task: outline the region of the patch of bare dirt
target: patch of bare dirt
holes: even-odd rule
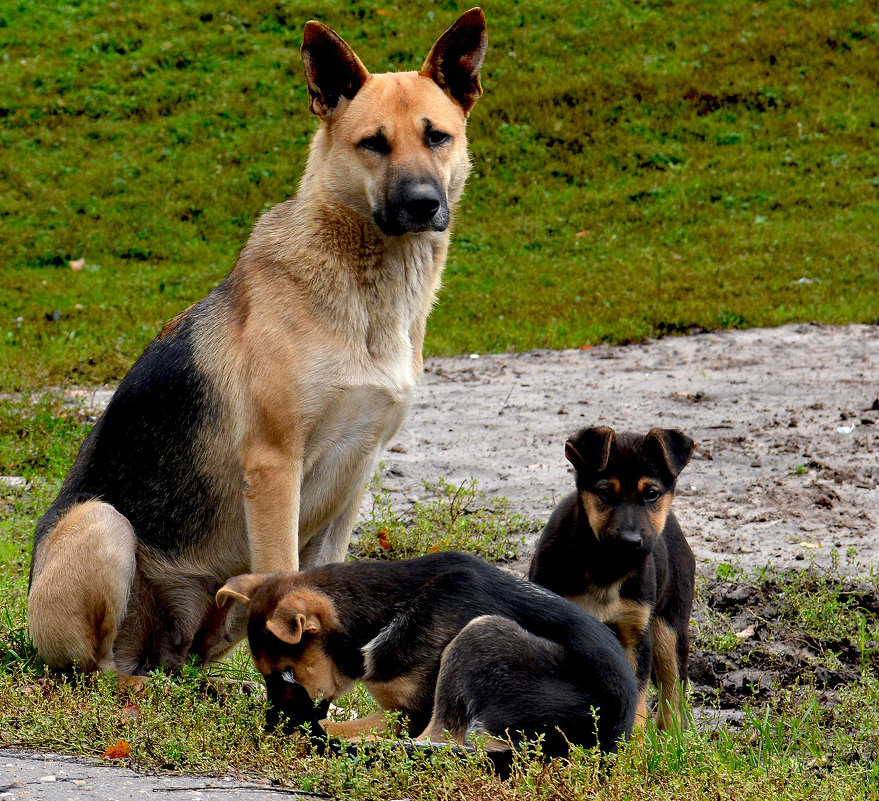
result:
[[[827,599],[837,610],[841,607],[864,614],[865,618],[874,621],[879,617],[879,594],[875,585],[849,578],[839,581],[813,571],[786,583],[778,577],[761,582],[749,582],[709,579],[701,592],[693,617],[696,633],[690,655],[689,666],[693,705],[712,709],[715,716],[733,722],[742,719],[744,708],[770,702],[780,689],[801,687],[812,694],[823,708],[834,706],[837,692],[847,685],[858,682],[864,668],[879,673],[879,643],[848,634],[833,633],[831,624],[824,633],[808,632],[810,610],[802,608],[803,598],[808,595],[813,605]]]
[[[566,437],[581,427],[598,424],[645,432],[655,426],[680,428],[698,441],[694,459],[680,477],[675,509],[704,574],[713,574],[717,563],[736,563],[749,570],[771,564],[777,567],[829,566],[835,552],[844,568],[854,571],[879,562],[879,326],[853,325],[837,327],[804,324],[768,329],[701,333],[622,347],[599,346],[591,349],[428,359],[422,384],[409,417],[384,456],[383,482],[401,508],[414,499],[426,499],[423,481],[478,479],[481,490],[510,498],[512,509],[545,522],[557,501],[573,488],[573,478],[562,453]]]

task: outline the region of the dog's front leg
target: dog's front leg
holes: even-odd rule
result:
[[[302,461],[299,455],[287,455],[277,449],[259,448],[252,451],[245,460],[244,477],[244,502],[248,539],[251,557],[251,571],[258,573],[281,571],[297,571],[299,567],[298,539]]]
[[[390,727],[384,710],[379,710],[365,717],[346,721],[322,721],[323,727],[329,735],[352,741],[366,741],[373,739],[370,735],[388,731]]]
[[[351,495],[338,512],[336,517],[313,535],[301,549],[301,566],[303,570],[322,565],[345,561],[346,556],[365,490],[366,475],[359,478],[360,486]]]

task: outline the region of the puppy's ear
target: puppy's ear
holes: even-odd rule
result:
[[[266,574],[243,574],[229,579],[223,587],[215,594],[216,604],[220,607],[229,602],[238,601],[248,605],[255,592],[266,578]]]
[[[689,462],[694,450],[695,444],[693,440],[678,430],[674,429],[651,429],[646,438],[646,446],[651,455],[664,465],[673,479],[676,479]]]
[[[615,440],[615,432],[607,427],[593,427],[580,430],[565,443],[565,455],[578,472],[585,470],[600,473],[607,467],[612,445]]]
[[[487,48],[487,39],[484,14],[480,8],[473,8],[461,16],[435,43],[420,70],[420,74],[433,80],[461,107],[466,115],[481,95],[482,91],[479,73],[484,61]]]
[[[369,76],[368,71],[348,44],[334,31],[323,23],[313,20],[306,23],[301,51],[310,99],[309,109],[322,119],[326,118],[342,98],[353,99]]]
[[[315,634],[321,631],[324,627],[321,620],[325,613],[325,605],[327,601],[324,597],[305,591],[297,591],[283,597],[266,623],[266,629],[284,642],[293,645],[298,644],[306,634]]]

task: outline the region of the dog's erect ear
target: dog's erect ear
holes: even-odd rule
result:
[[[232,601],[239,601],[248,605],[255,592],[266,578],[266,574],[242,574],[229,579],[223,587],[216,593],[215,598],[217,605],[221,607],[226,603]]]
[[[420,74],[433,80],[456,102],[460,105],[466,115],[481,95],[482,91],[479,75],[487,49],[487,39],[484,14],[480,8],[474,8],[461,16],[435,43],[420,70]]]
[[[266,623],[266,629],[284,642],[293,645],[298,644],[305,634],[314,634],[319,632],[322,627],[319,615],[319,609],[313,608],[315,605],[306,593],[294,592],[284,597],[278,604]],[[316,604],[319,608],[321,603]]]
[[[594,427],[583,429],[570,438],[565,445],[565,455],[578,472],[584,470],[600,473],[607,467],[612,445],[615,440],[615,432],[607,427]]]
[[[312,20],[306,23],[301,51],[310,99],[309,109],[323,120],[336,107],[342,98],[353,99],[369,76],[368,71],[348,44],[332,29],[320,22]]]
[[[653,456],[665,465],[672,478],[675,480],[690,460],[695,446],[694,441],[683,433],[675,429],[651,429],[646,438],[646,446]]]

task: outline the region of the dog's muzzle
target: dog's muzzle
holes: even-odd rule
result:
[[[266,714],[266,729],[272,731],[282,724],[285,732],[290,733],[305,725],[309,727],[313,733],[322,732],[319,721],[326,717],[330,702],[326,700],[315,702],[311,699],[305,687],[296,681],[292,669],[281,672],[274,672],[265,676],[265,680],[269,707]]]
[[[436,231],[444,231],[449,225],[449,211],[446,195],[442,187],[433,178],[409,179],[396,183],[388,195],[383,209],[375,213],[375,221],[381,231],[387,235],[395,236],[431,230]]]

